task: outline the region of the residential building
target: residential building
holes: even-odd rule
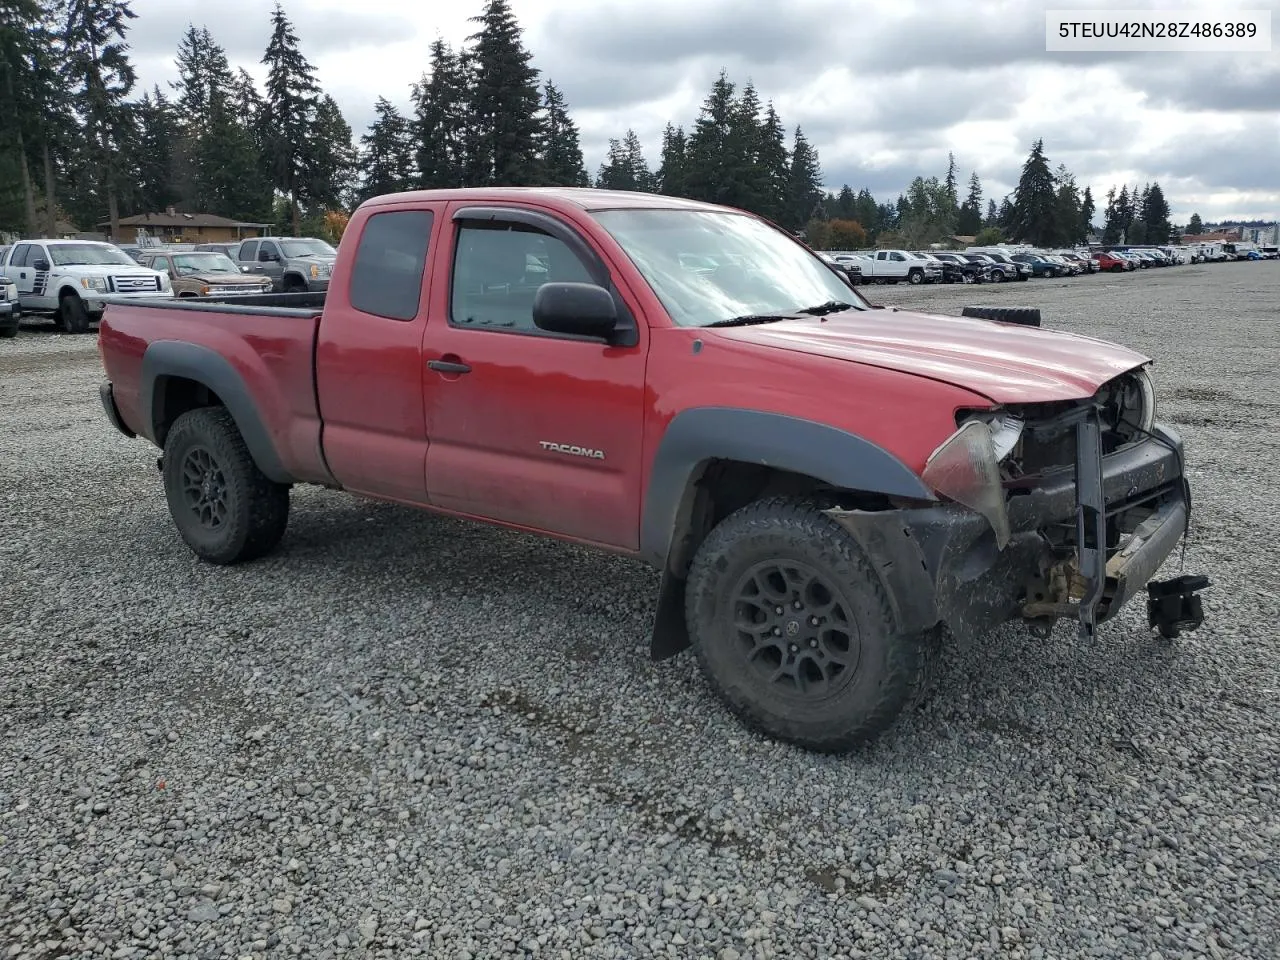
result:
[[[210,214],[195,214],[176,211],[172,206],[162,213],[147,213],[119,219],[119,232],[110,239],[118,243],[134,243],[142,236],[154,237],[164,243],[198,243],[231,242],[264,235],[270,224],[244,222]],[[110,221],[97,225],[110,235]]]

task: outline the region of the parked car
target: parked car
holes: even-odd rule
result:
[[[988,280],[994,268],[994,263],[990,261],[971,260],[962,253],[940,251],[933,254],[937,259],[955,266],[967,282],[982,283]]]
[[[1124,272],[1133,269],[1133,265],[1128,261],[1112,253],[1104,251],[1099,251],[1091,254],[1091,259],[1098,264],[1099,270],[1109,272]]]
[[[341,242],[329,293],[264,298],[281,306],[174,300],[168,306],[112,303],[101,327],[102,407],[116,430],[159,446],[162,484],[177,531],[197,557],[216,565],[247,561],[272,551],[286,532],[292,485],[317,484],[643,558],[662,572],[650,649],[660,659],[692,646],[711,685],[736,715],[768,735],[821,751],[845,751],[882,733],[923,689],[944,629],[964,641],[1012,619],[1042,631],[1065,617],[1087,638],[1138,594],[1186,532],[1188,502],[1180,437],[1159,423],[1148,357],[1113,344],[1033,326],[872,306],[795,237],[753,214],[686,200],[618,191],[476,188],[379,196],[357,208]],[[756,270],[690,279],[677,254],[745,256]],[[1197,625],[1155,609],[1167,637]],[[1197,587],[1179,580],[1159,590],[1192,597]],[[547,268],[530,275],[530,256]]]
[[[958,283],[973,282],[973,277],[971,273],[967,273],[958,265],[931,252],[913,251],[913,255],[924,260],[939,264],[941,271],[941,276],[937,278],[939,282],[950,283]]]
[[[243,241],[237,251],[237,259],[240,264],[249,266],[251,272],[263,275],[272,280],[274,290],[278,292],[313,292],[327,289],[337,250],[323,240],[316,238],[255,238]]]
[[[842,254],[825,254],[819,254],[823,259],[848,278],[854,286],[863,282],[862,269],[863,258],[852,255]]]
[[[994,282],[1000,282],[1016,280],[1021,281],[1029,280],[1032,272],[1031,267],[1027,264],[1014,260],[1008,253],[979,248],[969,248],[963,253],[967,258],[996,265],[990,272],[990,279]]]
[[[1280,259],[1280,246],[1261,246],[1259,249],[1263,259],[1271,260]]]
[[[865,261],[862,265],[862,277],[866,280],[872,280],[877,283],[897,283],[904,280],[912,284],[941,281],[943,269],[939,262],[923,258],[904,250],[879,250],[864,253]]]
[[[0,338],[13,338],[17,335],[22,314],[22,308],[16,284],[4,277],[0,277]],[[1,258],[4,252],[0,252]]]
[[[1031,269],[1033,277],[1054,278],[1058,277],[1068,271],[1063,265],[1037,254],[1021,253],[1010,256],[1014,261],[1024,263]]]
[[[189,252],[167,252],[143,254],[143,264],[167,275],[175,296],[181,298],[219,296],[236,294],[243,295],[272,293],[273,285],[271,280],[259,274],[247,273],[224,254],[219,252],[193,250]]]
[[[1061,258],[1077,265],[1080,273],[1094,273],[1098,272],[1098,265],[1091,259],[1073,251],[1060,251],[1058,254]]]
[[[165,275],[141,266],[118,247],[104,242],[50,239],[18,242],[11,247],[0,270],[7,279],[17,285],[23,315],[52,316],[68,334],[88,332],[91,323],[99,319],[107,302],[124,297],[171,300],[172,291]]]

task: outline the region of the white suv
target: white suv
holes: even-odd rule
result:
[[[172,298],[173,294],[167,275],[141,266],[112,243],[77,240],[33,240],[15,242],[0,263],[0,272],[10,282],[16,285],[23,315],[52,315],[67,333],[87,332],[91,321],[99,320],[107,303],[122,298]]]

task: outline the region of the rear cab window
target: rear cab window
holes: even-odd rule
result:
[[[352,308],[363,313],[399,321],[412,321],[418,313],[434,215],[430,210],[393,210],[374,214],[365,222],[353,261],[348,298]]]
[[[237,258],[241,261],[256,261],[257,257],[258,241],[252,240],[244,243],[240,248],[237,254]]]

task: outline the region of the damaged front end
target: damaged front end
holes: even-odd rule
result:
[[[1181,437],[1155,420],[1155,393],[1145,368],[1116,377],[1087,399],[960,413],[957,431],[931,455],[921,478],[943,498],[939,504],[884,511],[834,510],[831,515],[859,539],[881,574],[903,631],[926,630],[942,621],[962,641],[1020,617],[1038,634],[1046,637],[1057,619],[1077,620],[1082,637],[1089,637],[1140,591],[1148,590],[1148,623],[1167,637],[1198,627],[1202,615],[1196,591],[1209,584],[1203,577],[1147,584],[1187,532],[1191,503],[1183,466]]]

